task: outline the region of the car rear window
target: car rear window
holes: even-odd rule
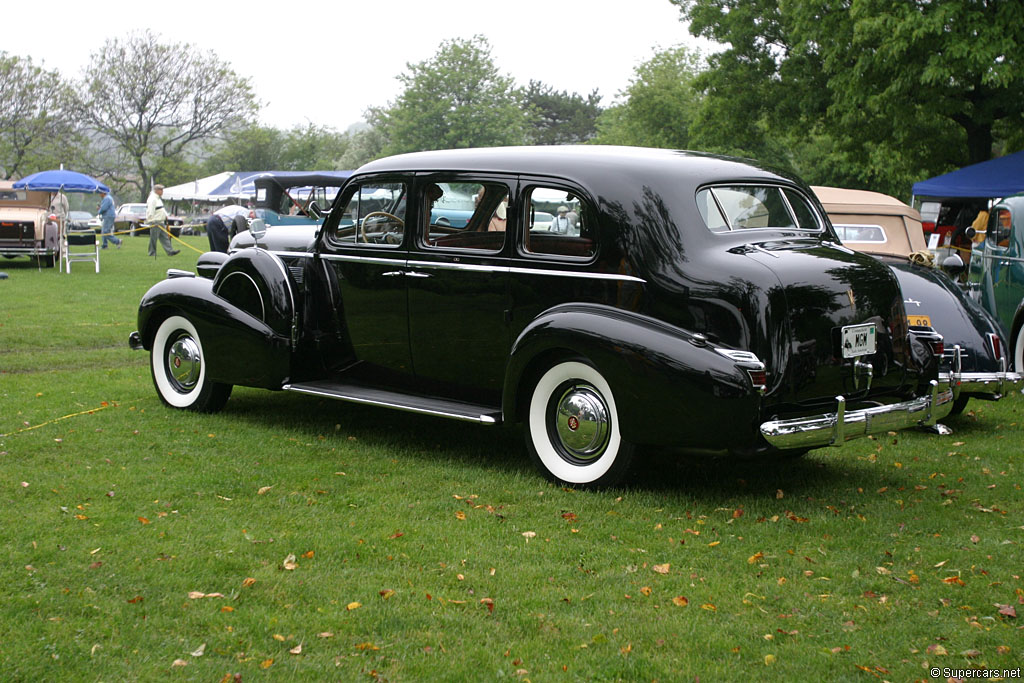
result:
[[[765,228],[780,229],[821,230],[821,225],[809,203],[801,194],[790,188],[756,185],[724,185],[701,189],[697,194],[698,207],[708,229],[714,232],[724,232],[736,230]]]

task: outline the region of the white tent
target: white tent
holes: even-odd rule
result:
[[[174,201],[188,200],[193,201],[219,201],[230,197],[214,192],[236,174],[232,172],[227,171],[178,185],[164,188],[163,199]]]

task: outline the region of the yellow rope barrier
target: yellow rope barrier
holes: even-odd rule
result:
[[[6,437],[30,431],[71,418],[88,414],[92,414],[110,407],[117,407],[118,404],[113,404],[105,402],[100,407],[74,413],[50,420],[36,425],[23,428],[16,431],[4,434],[0,434],[0,437]]]

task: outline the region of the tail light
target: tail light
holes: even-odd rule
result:
[[[929,346],[931,347],[932,351],[936,357],[942,357],[944,354],[944,343],[941,338],[936,340],[929,340]]]
[[[767,387],[767,372],[764,368],[759,370],[753,369],[748,369],[747,373],[750,378],[752,384],[755,389],[761,392],[765,391]]]
[[[729,349],[715,348],[715,351],[721,355],[733,361],[746,372],[754,389],[763,395],[767,389],[767,372],[764,364],[755,354],[748,351]]]
[[[997,361],[1003,358],[1003,354],[1002,341],[998,334],[992,333],[987,333],[988,341],[994,357]]]

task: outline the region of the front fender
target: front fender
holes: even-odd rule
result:
[[[183,314],[193,322],[202,341],[209,375],[213,381],[235,385],[269,388],[279,388],[289,379],[290,357],[290,339],[237,305],[215,294],[212,280],[193,277],[177,277],[158,282],[143,296],[138,313],[138,329],[142,347],[151,352],[155,333],[160,323],[170,315]]]
[[[602,373],[614,392],[623,437],[636,444],[673,445],[699,450],[751,451],[766,446],[758,432],[762,400],[744,366],[718,352],[704,338],[649,317],[598,304],[566,304],[549,309],[528,325],[514,342],[506,372],[502,415],[507,422],[518,419],[538,377],[552,364],[565,357],[582,356]]]

